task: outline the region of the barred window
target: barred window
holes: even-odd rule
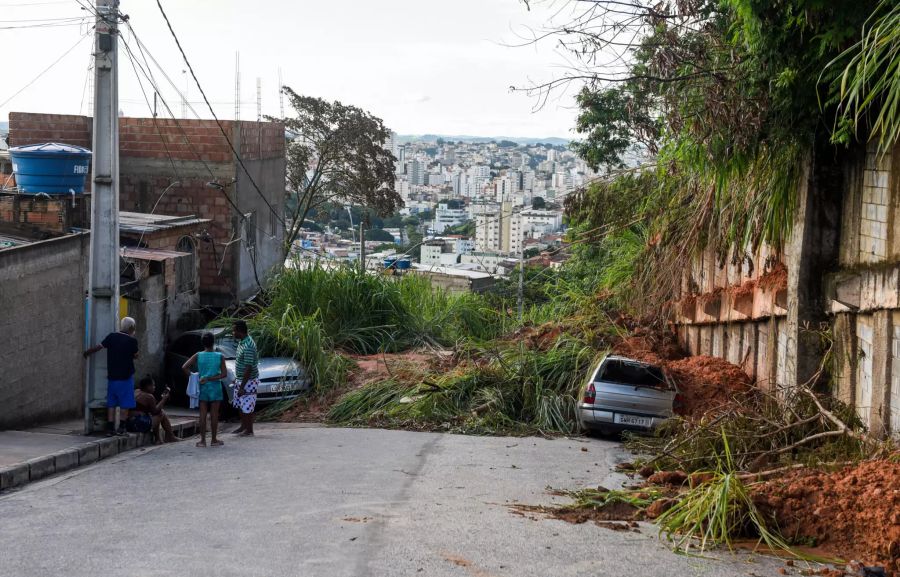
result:
[[[187,253],[190,255],[181,257],[176,260],[175,273],[176,292],[181,293],[193,291],[197,285],[197,270],[196,247],[194,240],[188,236],[183,236],[176,245],[176,251]]]

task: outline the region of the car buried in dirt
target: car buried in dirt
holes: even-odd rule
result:
[[[578,417],[582,430],[588,433],[607,435],[627,430],[638,431],[650,431],[672,417],[675,409],[682,399],[674,382],[662,367],[621,356],[608,355],[595,368],[585,386],[581,401],[578,406]]]

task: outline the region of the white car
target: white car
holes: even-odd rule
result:
[[[613,355],[604,358],[595,369],[585,386],[583,397],[578,406],[578,417],[583,431],[608,434],[627,430],[649,431],[660,425],[673,416],[675,407],[681,400],[677,386],[662,367],[627,358]]]
[[[177,399],[186,399],[187,379],[181,369],[182,365],[195,353],[203,350],[200,340],[204,333],[211,332],[216,338],[216,349],[225,356],[228,377],[225,382],[225,393],[229,401],[233,400],[234,392],[232,385],[235,379],[235,361],[237,342],[223,329],[216,329],[188,331],[177,338],[169,347],[166,354],[166,368],[168,383]],[[287,357],[260,357],[258,364],[260,386],[257,393],[257,402],[264,403],[282,401],[298,397],[310,388],[310,381],[304,368],[294,359]]]

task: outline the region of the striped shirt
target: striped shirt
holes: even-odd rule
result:
[[[249,379],[257,379],[259,375],[258,368],[258,355],[256,345],[253,339],[249,335],[238,343],[236,358],[235,376],[239,380],[243,380],[244,372],[248,366],[250,369]]]

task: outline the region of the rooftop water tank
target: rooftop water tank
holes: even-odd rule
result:
[[[411,259],[398,259],[396,262],[396,269],[401,270],[407,270],[411,268]]]
[[[43,193],[54,195],[75,193],[80,194],[84,192],[85,181],[89,170],[91,151],[80,146],[56,143],[43,143],[9,148],[17,186],[22,193],[31,194]]]

